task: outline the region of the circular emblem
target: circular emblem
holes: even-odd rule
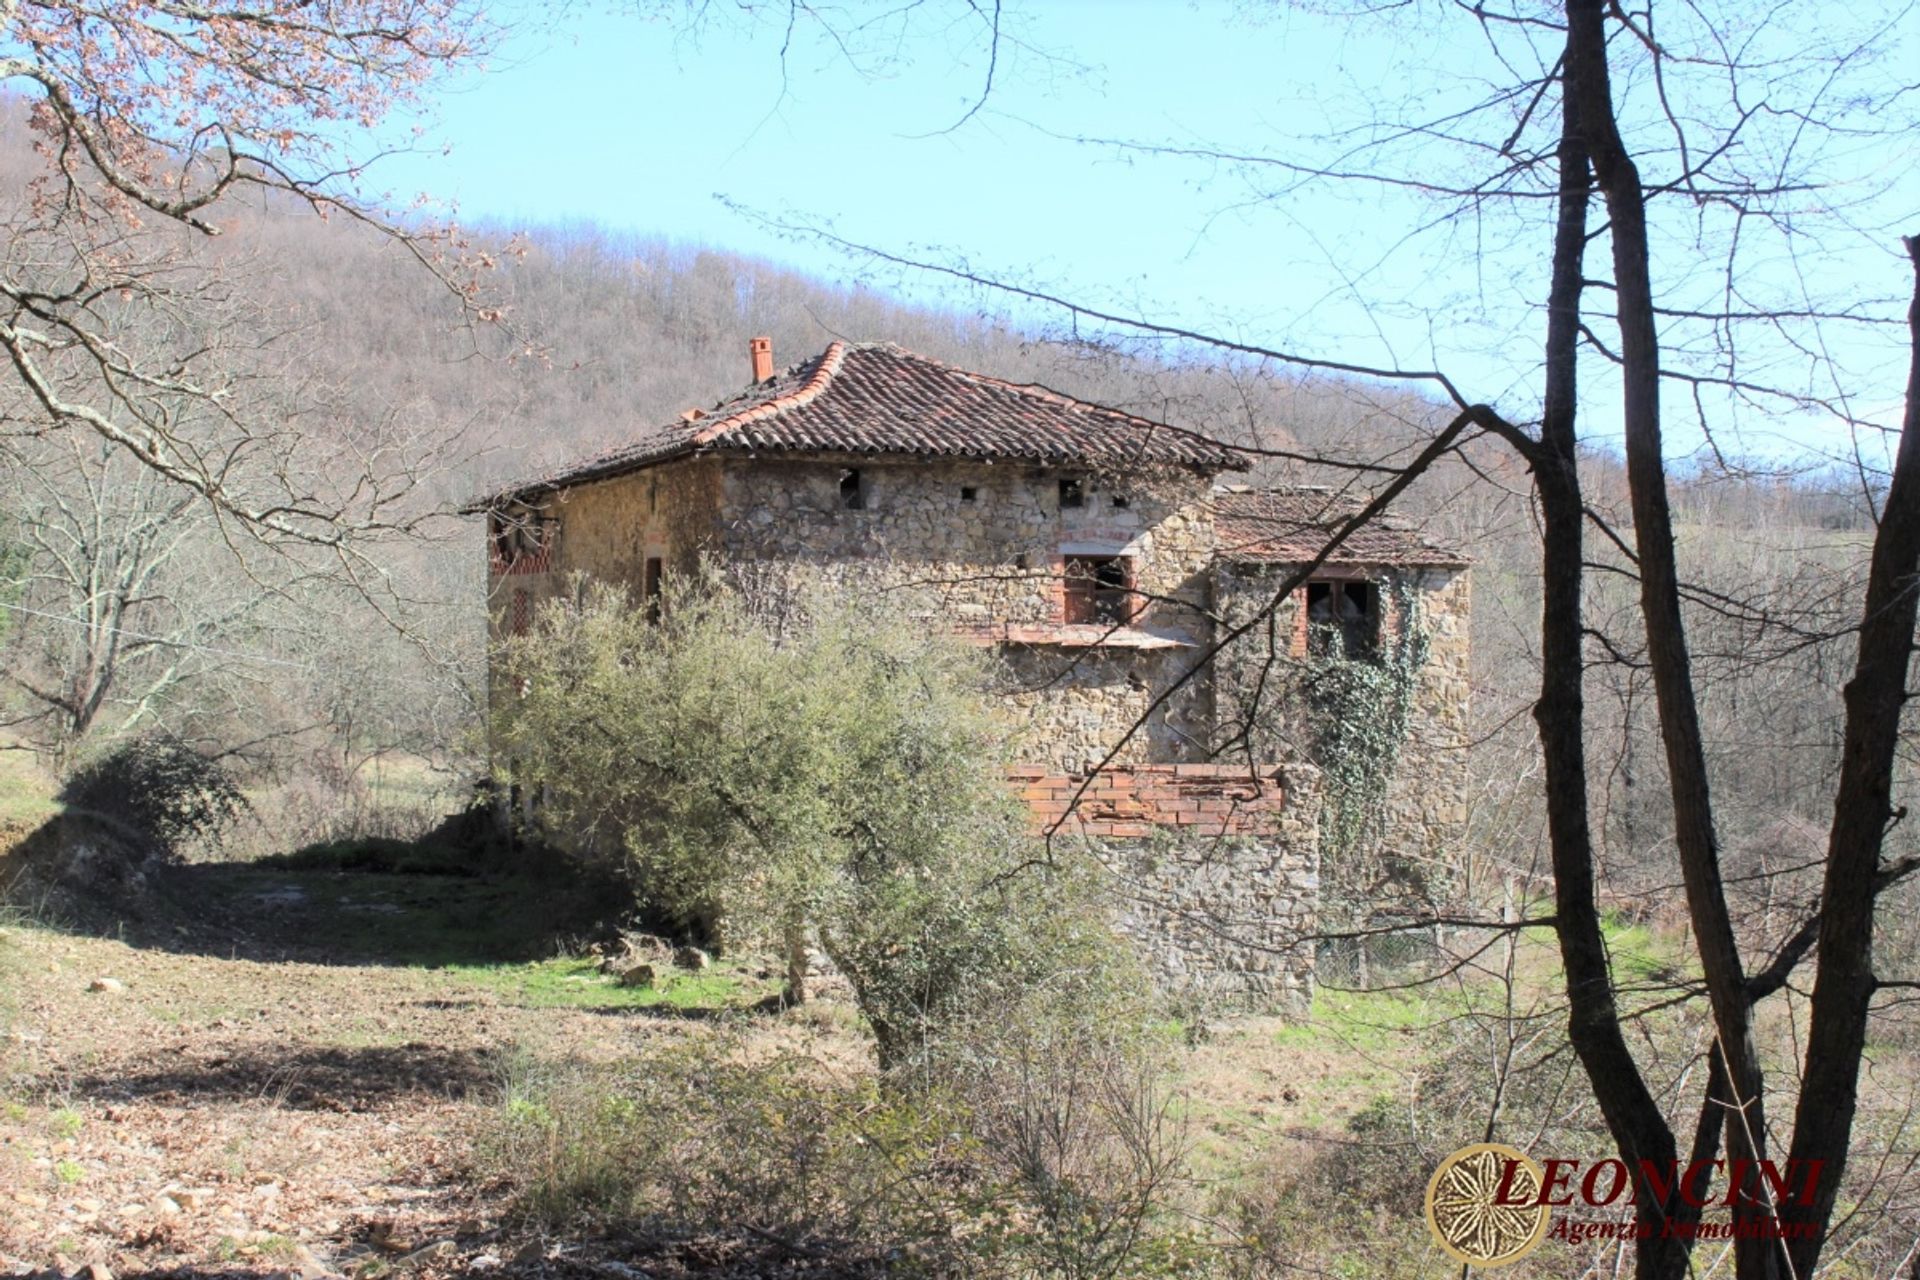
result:
[[[1539,1166],[1522,1152],[1501,1143],[1483,1143],[1461,1148],[1445,1158],[1429,1180],[1425,1201],[1425,1218],[1436,1243],[1454,1259],[1476,1267],[1489,1268],[1512,1264],[1530,1253],[1544,1239],[1551,1208],[1536,1203],[1540,1194],[1542,1172]],[[1504,1199],[1512,1203],[1502,1203],[1503,1180],[1507,1180]],[[1509,1181],[1507,1172],[1510,1162],[1514,1167]]]

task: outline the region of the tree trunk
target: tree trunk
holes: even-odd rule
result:
[[[1543,750],[1548,822],[1556,898],[1555,919],[1569,1002],[1569,1034],[1618,1150],[1630,1169],[1638,1172],[1644,1159],[1665,1170],[1676,1155],[1675,1139],[1638,1069],[1622,1033],[1594,892],[1595,874],[1584,745],[1582,677],[1583,505],[1577,468],[1576,431],[1577,348],[1590,177],[1585,147],[1569,112],[1559,150],[1559,189],[1547,335],[1546,392],[1539,445],[1532,459],[1543,524],[1542,691],[1534,710]],[[1686,1273],[1688,1247],[1661,1230],[1669,1207],[1643,1183],[1636,1198],[1636,1216],[1649,1230],[1636,1243],[1639,1280],[1666,1280]]]
[[[1774,1280],[1785,1259],[1779,1242],[1738,1231],[1764,1233],[1775,1220],[1758,1163],[1766,1155],[1763,1079],[1751,1026],[1752,1005],[1722,883],[1707,771],[1682,614],[1661,434],[1659,345],[1650,276],[1644,190],[1614,121],[1606,45],[1605,0],[1569,0],[1565,71],[1567,108],[1575,117],[1609,215],[1623,379],[1623,428],[1641,591],[1641,609],[1674,810],[1675,840],[1692,924],[1734,1109],[1726,1119],[1726,1148],[1742,1178],[1734,1207],[1736,1272],[1744,1280]]]
[[[1846,723],[1822,900],[1804,1074],[1795,1119],[1788,1172],[1816,1179],[1808,1204],[1794,1196],[1782,1210],[1781,1219],[1808,1234],[1788,1244],[1795,1276],[1810,1276],[1819,1256],[1847,1160],[1871,997],[1876,983],[1871,964],[1874,914],[1884,834],[1892,818],[1891,783],[1916,623],[1916,572],[1920,570],[1920,238],[1905,240],[1915,275],[1909,318],[1912,352],[1902,433],[1871,559],[1855,671],[1844,692]]]
[[[808,967],[805,920],[789,920],[784,927],[782,935],[785,964],[783,1002],[789,1006],[797,1006],[805,1003],[808,997],[807,983]]]

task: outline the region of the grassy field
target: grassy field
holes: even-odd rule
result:
[[[857,1084],[872,1075],[871,1040],[843,988],[799,1009],[779,1009],[774,965],[756,954],[725,955],[702,971],[659,966],[653,985],[626,987],[602,972],[577,929],[607,891],[560,878],[501,873],[429,844],[374,840],[341,842],[250,861],[181,865],[150,884],[136,914],[111,924],[0,917],[0,1188],[0,1270],[100,1263],[120,1275],[216,1268],[227,1274],[342,1271],[375,1280],[429,1248],[437,1266],[488,1271],[548,1239],[519,1213],[513,1184],[476,1155],[511,1111],[510,1079],[529,1062],[548,1072],[581,1063],[619,1080],[671,1061],[697,1082],[706,1064],[742,1060],[812,1063],[866,1116]],[[1270,1242],[1277,1263],[1360,1279],[1455,1275],[1458,1269],[1427,1242],[1418,1207],[1425,1172],[1441,1154],[1480,1135],[1503,1042],[1536,1068],[1516,1078],[1503,1104],[1514,1133],[1545,1124],[1581,1155],[1606,1149],[1562,1040],[1557,949],[1549,932],[1531,929],[1457,973],[1391,991],[1320,988],[1307,1017],[1169,1018],[1163,1025],[1168,1113],[1183,1146],[1184,1213]],[[1611,915],[1605,935],[1629,1002],[1658,1002],[1690,973],[1685,933]],[[1911,1144],[1898,1113],[1914,1055],[1900,1043],[1877,1044],[1863,1124],[1888,1129],[1888,1150]],[[1697,1007],[1654,1012],[1637,1034],[1661,1047],[1675,1095],[1690,1095],[1704,1031]],[[10,815],[54,812],[47,785],[2,753]],[[1770,1007],[1761,1029],[1782,1073],[1790,1066],[1797,1009],[1790,997]],[[1575,1260],[1564,1252],[1507,1274],[1547,1277]],[[659,1275],[732,1276],[683,1262]]]
[[[57,811],[59,807],[53,796],[56,788],[53,780],[39,768],[30,752],[18,749],[8,740],[0,737],[0,849],[6,842],[4,832],[8,829],[29,829]]]

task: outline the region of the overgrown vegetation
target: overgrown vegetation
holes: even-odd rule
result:
[[[647,902],[731,945],[763,941],[783,955],[789,1001],[805,999],[808,945],[814,939],[850,983],[888,1069],[914,1061],[972,1008],[1010,1005],[1029,987],[1069,972],[1105,989],[1119,989],[1125,969],[1086,874],[1041,850],[999,772],[1004,731],[986,702],[987,674],[976,650],[855,601],[822,599],[810,617],[771,617],[710,571],[674,584],[657,613],[633,608],[622,591],[598,584],[543,609],[529,635],[508,645],[499,681],[517,694],[499,699],[496,739],[513,783],[544,798],[537,821],[548,838],[622,862]]]
[[[1387,820],[1389,794],[1408,735],[1418,677],[1427,660],[1431,640],[1417,593],[1403,583],[1396,594],[1395,624],[1366,655],[1348,655],[1339,643],[1311,644],[1309,656],[1301,660],[1293,688],[1307,710],[1293,719],[1311,736],[1308,757],[1322,770],[1321,851],[1330,896],[1359,895],[1378,874],[1369,864]]]
[[[1207,1251],[1178,1210],[1195,1192],[1183,1169],[1185,1137],[1153,1061],[1128,1031],[1089,1035],[1086,1022],[1037,1017],[976,1019],[964,1031],[963,1069],[942,1070],[911,1090],[888,1088],[870,1074],[845,1075],[806,1055],[762,1054],[735,1032],[721,1032],[718,1042],[680,1043],[612,1067],[517,1058],[508,1068],[504,1099],[478,1143],[483,1174],[511,1182],[523,1220],[557,1231],[619,1229],[658,1249],[701,1236],[732,1239],[836,1268],[836,1273],[1075,1278],[1199,1274]]]
[[[123,741],[82,762],[65,782],[59,798],[67,807],[110,819],[169,858],[182,858],[194,847],[212,842],[250,808],[237,779],[219,762],[199,753],[166,732],[153,732]]]

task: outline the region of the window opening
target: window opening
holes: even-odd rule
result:
[[[1132,587],[1132,567],[1128,556],[1065,556],[1065,621],[1070,624],[1096,624],[1123,625],[1131,621],[1133,610]]]
[[[489,515],[489,552],[492,571],[498,574],[545,572],[551,567],[551,554],[557,543],[560,522],[557,517],[523,510],[515,513],[495,512]]]
[[[842,508],[850,510],[860,510],[866,508],[866,495],[863,475],[860,469],[849,468],[842,471],[839,482],[839,491]]]
[[[642,599],[646,617],[649,622],[657,622],[660,618],[663,562],[661,557],[649,557],[644,561],[642,583]]]
[[[1373,583],[1356,580],[1308,582],[1307,588],[1308,651],[1316,656],[1357,660],[1372,656],[1379,638],[1379,591]]]

